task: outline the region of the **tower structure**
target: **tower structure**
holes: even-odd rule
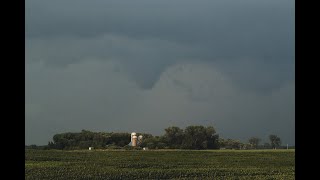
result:
[[[142,135],[136,136],[138,135],[134,132],[132,132],[131,135],[131,142],[128,144],[135,147],[135,146],[139,146],[142,142],[143,135],[142,137]]]

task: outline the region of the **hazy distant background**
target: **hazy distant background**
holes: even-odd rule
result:
[[[182,128],[189,125],[213,125],[221,137],[239,139],[245,142],[249,137],[258,136],[265,141],[270,133],[280,136],[283,143],[293,145],[295,140],[295,130],[294,31],[294,0],[286,0],[139,0],[26,0],[26,110],[25,114],[26,144],[47,144],[54,134],[64,132],[78,132],[84,129],[93,131],[144,132],[159,135],[164,134],[164,128],[171,126],[178,126]]]

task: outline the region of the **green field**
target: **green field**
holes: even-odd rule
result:
[[[174,151],[100,151],[70,151],[48,150],[26,150],[25,157],[25,178],[28,179],[128,179],[287,179],[295,179],[295,150],[214,150],[194,151],[190,150],[182,151],[178,150]]]

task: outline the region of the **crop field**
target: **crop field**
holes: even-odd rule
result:
[[[158,151],[138,151],[134,150],[130,151],[103,151],[95,150],[91,151],[87,150],[79,151],[43,150],[25,150],[25,179],[83,179],[182,179],[284,179],[286,180],[295,178],[295,150],[206,150],[202,151],[182,150]]]

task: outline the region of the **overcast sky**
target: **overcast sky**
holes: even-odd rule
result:
[[[131,0],[26,0],[26,107],[25,111],[26,144],[46,145],[55,133],[70,132],[79,132],[83,129],[94,131],[121,132],[143,132],[161,135],[166,127],[173,126],[185,127],[189,125],[213,125],[221,137],[239,139],[246,142],[249,137],[256,136],[267,142],[268,135],[273,134],[279,135],[284,144],[295,144],[295,77],[294,0]]]

